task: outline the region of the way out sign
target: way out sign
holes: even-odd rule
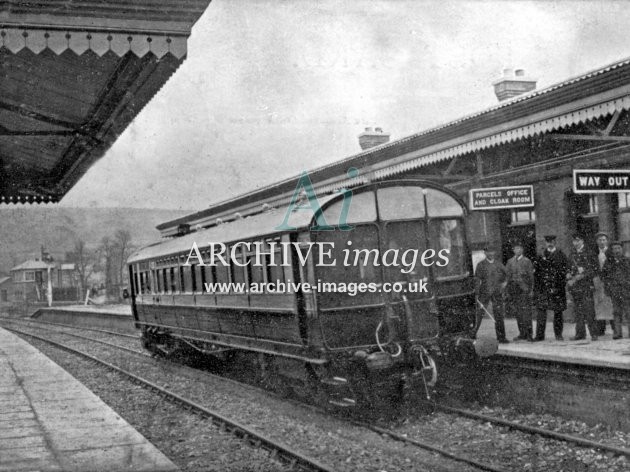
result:
[[[573,169],[573,189],[575,193],[607,193],[630,192],[630,170],[595,170]]]
[[[492,210],[512,208],[529,207],[534,206],[534,194],[532,185],[524,185],[522,186],[499,187],[476,189],[470,189],[469,194],[469,206],[470,210]]]

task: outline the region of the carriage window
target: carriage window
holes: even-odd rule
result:
[[[414,186],[401,186],[397,187],[388,187],[382,188],[377,190],[380,219],[389,220],[419,218],[423,218],[425,214],[422,188]]]
[[[430,217],[445,216],[463,216],[463,209],[459,202],[451,196],[439,190],[427,188],[427,205]]]
[[[220,283],[221,282],[230,282],[229,267],[228,265],[223,265],[222,261],[218,261],[216,266],[215,267],[215,273],[212,275],[215,275],[215,281]]]
[[[324,231],[316,233],[317,242],[333,243],[334,246],[328,244],[322,248],[327,252],[330,248],[330,257],[324,256],[324,261],[329,262],[336,259],[337,263],[332,266],[317,266],[317,277],[326,283],[339,284],[381,283],[381,271],[380,262],[377,258],[379,245],[378,228],[374,225],[361,225],[348,232],[336,231],[332,232]],[[375,293],[363,292],[355,293],[341,292],[335,293],[334,290],[320,292],[322,304],[329,307],[339,306],[340,300],[351,305],[358,305],[373,303],[377,297]],[[317,262],[319,258],[319,249],[317,245],[313,247],[313,260]],[[346,244],[349,240],[353,243],[350,247]],[[344,259],[347,254],[348,260]]]
[[[151,293],[151,272],[149,271],[147,271],[143,274],[145,274],[145,278],[146,290],[147,293]]]
[[[271,255],[265,255],[265,263],[267,271],[267,278],[268,282],[276,283],[285,281],[284,272],[282,253],[278,247],[278,250],[274,251],[274,265],[271,265]]]
[[[205,283],[211,283],[215,282],[216,278],[216,266],[207,266],[203,268],[204,280]],[[205,285],[203,290],[205,291]]]
[[[197,290],[197,275],[196,271],[198,266],[194,264],[192,264],[189,268],[191,283],[190,288],[191,286],[192,292],[196,292]]]
[[[196,265],[195,268],[194,279],[196,280],[197,288],[196,286],[196,291],[203,292],[206,283],[204,267],[200,266],[201,265]]]
[[[248,269],[249,269],[250,281],[254,283],[264,283],[264,277],[265,265],[256,265],[256,256],[253,254],[248,255],[248,259],[250,262]],[[260,262],[263,263],[265,262],[265,258],[261,258]]]
[[[179,273],[179,292],[181,293],[185,292],[186,285],[185,280],[184,271],[184,267],[180,265],[178,269]]]
[[[449,249],[449,263],[444,267],[437,266],[437,262],[442,262],[438,258],[433,266],[436,277],[445,277],[463,275],[467,274],[468,268],[464,243],[464,230],[462,221],[458,219],[443,219],[441,220],[433,220],[430,224],[430,239],[432,247],[438,252],[443,249]]]
[[[232,277],[232,282],[237,283],[245,283],[245,270],[246,268],[240,265],[235,264],[234,261],[230,260],[232,269],[231,273]],[[245,260],[243,254],[242,248],[240,246],[234,254],[234,259],[240,263],[238,264],[243,264]]]
[[[351,201],[343,201],[345,197],[333,203],[324,210],[325,221],[332,226],[338,225],[343,209],[347,208],[347,212],[345,222],[349,224],[361,222],[370,222],[376,220],[376,206],[373,192],[365,192],[351,196]]]
[[[428,268],[421,264],[420,259],[426,248],[426,227],[424,221],[419,221],[407,221],[386,223],[385,232],[385,239],[386,249],[383,255],[383,263],[389,263],[396,256],[397,265],[392,265],[386,269],[387,279],[394,281],[415,280],[420,280],[428,275]],[[416,250],[417,258],[412,272],[406,273],[409,269],[405,265],[411,267],[413,252],[409,252],[405,255],[408,250]],[[405,269],[405,273],[401,272]]]
[[[174,294],[177,290],[177,280],[175,274],[175,267],[171,267],[170,270],[170,279],[169,277],[170,285],[170,292]]]

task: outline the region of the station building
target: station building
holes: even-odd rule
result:
[[[15,303],[20,302],[26,302],[30,303],[46,301],[48,287],[52,287],[52,301],[77,301],[82,297],[79,291],[78,276],[74,263],[59,263],[37,259],[24,261],[11,269],[11,278],[10,301]]]
[[[469,239],[473,250],[480,250],[487,242],[503,248],[505,258],[511,255],[510,242],[514,239],[523,240],[529,255],[541,250],[545,234],[557,234],[559,247],[567,251],[571,248],[571,233],[579,230],[590,243],[598,231],[605,231],[613,238],[623,241],[626,253],[630,253],[630,193],[621,192],[599,193],[579,193],[574,190],[573,175],[574,169],[630,169],[630,59],[626,59],[539,90],[534,79],[529,78],[522,70],[503,70],[503,76],[493,83],[498,103],[492,107],[445,124],[393,141],[380,129],[368,129],[358,137],[363,151],[339,161],[310,171],[309,175],[318,195],[381,180],[407,178],[430,179],[450,187],[469,204],[470,190],[518,186],[531,186],[534,201],[522,207],[471,210],[468,220]],[[161,224],[158,228],[164,238],[214,225],[218,218],[223,221],[263,211],[262,205],[280,208],[288,205],[296,186],[296,177],[217,204],[191,215]],[[360,173],[349,177],[346,171],[355,167]]]

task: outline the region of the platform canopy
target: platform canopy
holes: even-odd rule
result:
[[[0,0],[0,203],[37,202],[55,202],[60,200],[97,159],[102,156],[133,119],[160,89],[186,57],[187,40],[193,26],[211,1],[204,0]]]

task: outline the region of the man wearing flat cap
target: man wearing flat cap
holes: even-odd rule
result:
[[[513,339],[516,341],[523,340],[529,341],[533,341],[532,332],[532,308],[531,299],[533,292],[533,266],[530,260],[523,255],[523,244],[519,241],[514,241],[512,245],[514,256],[506,263],[506,304],[507,312],[516,318],[519,331],[519,335]]]
[[[535,341],[541,341],[545,339],[546,322],[548,309],[554,312],[553,329],[556,340],[563,340],[563,311],[567,308],[566,301],[565,279],[569,269],[568,260],[564,253],[556,247],[556,235],[545,235],[545,249],[535,262],[535,298],[537,313]]]
[[[586,326],[587,324],[592,341],[598,340],[598,328],[595,321],[595,316],[593,296],[593,280],[597,264],[597,258],[586,249],[584,238],[581,234],[577,233],[573,235],[573,247],[569,259],[569,272],[566,277],[567,279],[567,288],[573,299],[574,303],[574,311],[576,326],[575,336],[570,340],[582,340],[586,338]]]

